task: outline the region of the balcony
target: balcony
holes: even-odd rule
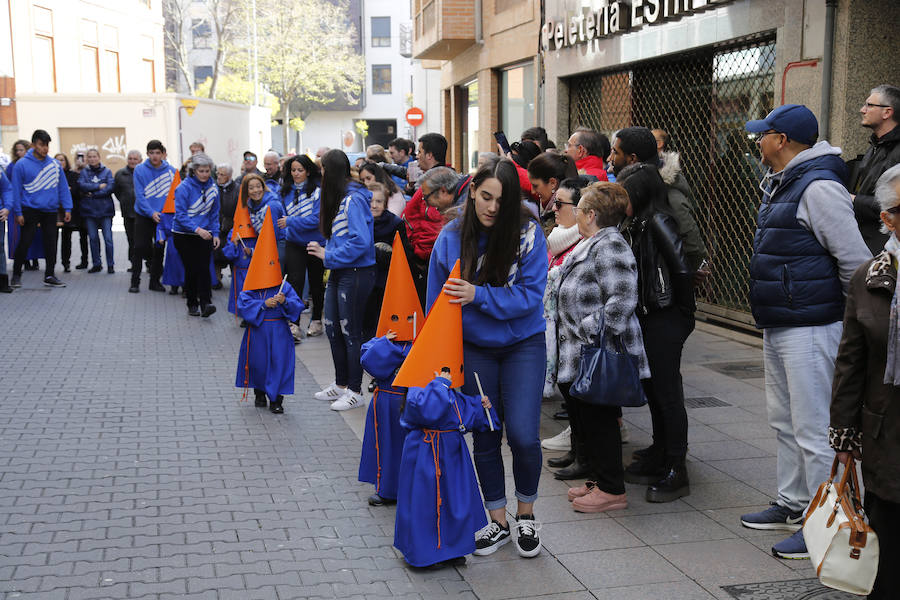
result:
[[[414,22],[413,55],[416,59],[435,60],[450,60],[475,43],[475,0],[414,0],[415,18]]]

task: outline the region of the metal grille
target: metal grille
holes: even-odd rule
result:
[[[702,408],[725,407],[729,407],[733,405],[718,398],[709,396],[711,397],[699,397],[685,398],[684,404],[686,408],[691,409]]]
[[[712,316],[743,324],[753,324],[749,312],[749,263],[760,193],[758,183],[764,171],[756,148],[743,129],[746,120],[762,118],[773,108],[776,58],[774,34],[766,35],[636,64],[624,69],[595,73],[570,80],[570,131],[580,127],[589,127],[610,136],[618,129],[634,125],[665,129],[670,134],[670,148],[680,153],[683,171],[693,190],[698,222],[710,256],[713,273],[698,298],[700,310]]]

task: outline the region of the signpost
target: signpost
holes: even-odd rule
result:
[[[417,139],[416,128],[424,122],[424,113],[421,108],[412,107],[407,110],[405,117],[408,124],[413,127],[413,139]]]

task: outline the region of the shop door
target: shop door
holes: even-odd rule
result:
[[[710,255],[713,273],[705,288],[698,292],[698,309],[706,316],[745,326],[753,326],[749,305],[749,268],[756,214],[761,195],[758,184],[764,170],[759,161],[758,150],[742,128],[747,120],[761,118],[774,107],[775,49],[774,35],[733,42],[634,65],[629,68],[580,76],[570,81],[570,132],[579,127],[590,127],[611,136],[618,129],[633,125],[665,129],[670,135],[670,147],[680,153],[683,171],[693,191],[698,223]]]

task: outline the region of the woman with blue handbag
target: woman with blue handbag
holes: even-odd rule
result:
[[[602,378],[626,381],[630,376],[631,395],[640,395],[640,379],[650,376],[639,324],[635,312],[638,300],[637,265],[631,249],[617,228],[625,217],[629,202],[627,193],[620,185],[599,181],[584,189],[575,210],[577,225],[584,240],[565,258],[559,278],[557,310],[558,386],[567,403],[573,428],[577,427],[585,440],[584,449],[590,480],[582,486],[569,490],[568,497],[577,512],[594,513],[627,508],[618,419],[622,397],[597,397],[596,386],[589,386],[578,398],[572,394],[573,384],[584,384],[592,374],[599,378],[600,372],[586,372],[588,365],[581,365],[581,358],[602,340],[603,345],[594,352],[624,355],[627,372],[604,373]]]

